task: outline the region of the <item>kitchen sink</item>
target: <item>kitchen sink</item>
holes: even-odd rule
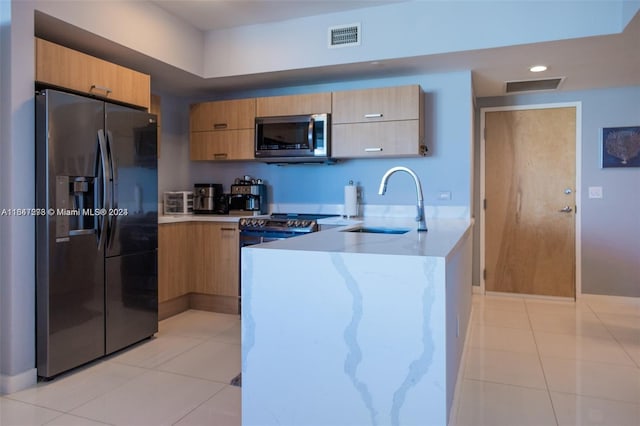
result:
[[[343,231],[344,232],[368,233],[381,234],[404,234],[410,231],[408,229],[396,228],[374,227],[368,227],[364,226],[362,227],[354,228]]]

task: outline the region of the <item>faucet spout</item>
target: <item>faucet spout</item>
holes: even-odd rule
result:
[[[380,185],[378,195],[384,195],[387,188],[387,182],[390,176],[396,172],[400,171],[408,173],[414,180],[417,197],[417,211],[416,220],[418,223],[418,232],[426,232],[427,230],[426,220],[424,208],[424,203],[421,183],[417,175],[409,168],[401,166],[390,168],[383,176]]]

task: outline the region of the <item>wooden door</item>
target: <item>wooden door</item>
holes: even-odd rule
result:
[[[487,291],[568,297],[575,297],[575,177],[576,107],[499,111],[485,113],[485,266],[486,272],[485,285]]]

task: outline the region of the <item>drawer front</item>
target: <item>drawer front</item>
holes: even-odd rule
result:
[[[332,153],[334,158],[366,158],[412,156],[422,156],[425,152],[419,120],[400,121],[369,123],[341,124],[334,124],[332,131]]]

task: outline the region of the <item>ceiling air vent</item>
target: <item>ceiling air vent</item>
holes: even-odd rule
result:
[[[563,77],[557,77],[559,78],[539,79],[533,80],[511,81],[506,82],[506,93],[513,93],[537,91],[543,91],[556,90],[565,78]]]
[[[330,27],[328,30],[329,38],[329,48],[355,46],[360,45],[360,26],[359,22],[354,24],[344,25]]]

